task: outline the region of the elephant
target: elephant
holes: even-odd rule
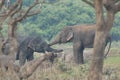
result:
[[[93,48],[94,38],[95,38],[96,26],[95,24],[90,24],[92,25],[83,24],[85,25],[77,25],[64,27],[57,35],[49,44],[51,46],[57,44],[65,43],[70,42],[74,43],[73,44],[73,50],[74,62],[77,64],[83,64],[84,62],[83,52],[85,48]],[[106,40],[106,44],[105,44],[106,46],[108,42],[110,42],[109,49],[108,47],[108,52],[105,54],[107,55],[111,46],[111,38],[109,35]]]
[[[28,62],[29,61],[30,61],[34,59],[33,53],[36,52],[40,52],[45,53],[46,51],[49,52],[58,53],[64,51],[62,49],[60,50],[55,49],[51,48],[48,44],[43,38],[44,37],[38,36],[28,36],[30,37],[26,37],[20,44],[18,48],[18,50],[16,56],[16,60],[19,60],[19,63],[21,66],[25,64],[26,58]],[[53,57],[49,60],[53,61],[53,59],[51,59],[55,57],[56,56],[51,56]]]

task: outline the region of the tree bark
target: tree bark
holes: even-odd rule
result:
[[[18,44],[16,36],[17,35],[16,30],[17,32],[17,22],[15,22],[15,20],[11,18],[10,20],[11,20],[9,24],[8,31],[8,41],[10,45],[9,54],[9,56],[11,56],[13,60],[14,62],[16,58],[17,48],[18,50]]]
[[[45,55],[44,55],[39,58],[26,63],[26,64],[21,67],[19,71],[18,75],[20,79],[26,79],[32,75],[38,67],[38,66],[44,62],[46,60],[50,59],[50,57],[54,54],[50,52],[51,53],[45,53]]]
[[[108,35],[109,34],[103,31],[97,31],[96,33],[94,45],[94,51],[93,49],[94,53],[93,51],[93,57],[91,67],[89,76],[89,80],[102,80],[102,72],[103,64],[104,56],[105,44],[106,38]]]
[[[104,22],[103,13],[103,5],[102,0],[95,0],[95,4],[96,16],[96,31],[94,44],[93,57],[91,65],[90,73],[88,79],[89,80],[102,80],[102,72],[103,64],[104,56],[105,44],[106,38],[108,35],[108,33],[105,29],[106,27],[104,23],[106,22]]]
[[[4,40],[3,36],[1,32],[1,29],[0,32],[0,56],[2,54],[2,50],[3,40]]]
[[[96,31],[94,43],[94,52],[91,66],[90,73],[88,79],[91,80],[102,80],[102,76],[103,60],[104,60],[103,56],[105,45],[106,38],[107,38],[111,29],[113,25],[115,14],[120,11],[120,2],[117,0],[97,0],[91,1],[93,0],[89,1],[91,0],[81,0],[85,2],[94,8],[95,8],[96,12]],[[102,9],[103,5],[107,12],[107,15],[105,19],[103,16],[103,7]],[[94,4],[95,2],[95,6]]]

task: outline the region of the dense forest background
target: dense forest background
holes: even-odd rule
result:
[[[59,2],[52,4],[43,4],[42,6],[41,13],[39,14],[24,20],[22,23],[19,23],[18,28],[18,34],[23,36],[34,35],[41,35],[47,39],[49,41],[54,38],[54,37],[63,27],[68,26],[83,24],[94,24],[95,22],[95,10],[93,9],[88,5],[80,0],[60,0]],[[118,13],[115,18],[114,26],[111,31],[112,39],[118,41],[116,40],[120,40],[120,13]],[[27,6],[24,6],[25,8],[33,1],[31,0],[24,0],[24,4]],[[3,31],[2,31],[5,36],[6,34],[7,29],[7,25],[4,25],[5,29],[4,27]],[[37,7],[36,10],[38,9]],[[15,0],[11,0],[13,1]]]

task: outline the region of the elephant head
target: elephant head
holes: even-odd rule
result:
[[[71,27],[65,27],[55,38],[49,45],[51,46],[55,44],[57,44],[60,43],[58,44],[70,42],[73,38],[74,36],[74,34]]]
[[[37,37],[32,39],[31,39],[28,44],[28,47],[32,49],[36,52],[41,52],[45,53],[45,51],[58,53],[63,51],[64,50],[59,50],[51,48],[45,40],[44,41],[41,37]]]
[[[34,37],[36,38],[32,38],[28,43],[28,48],[30,48],[34,50],[36,52],[44,52],[44,51],[47,47],[47,43],[40,37]]]

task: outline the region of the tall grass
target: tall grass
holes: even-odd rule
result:
[[[56,63],[50,67],[39,68],[34,75],[34,80],[87,80],[88,75],[89,73],[90,63],[88,60],[85,64],[81,65],[76,65],[73,63],[67,63],[59,61],[56,61],[58,62],[54,62]],[[106,57],[108,58],[104,60],[103,75],[103,80],[120,80],[120,56],[108,56],[110,57]]]
[[[83,65],[76,65],[73,63],[66,63],[61,61],[57,61],[50,67],[43,68],[43,67],[38,69],[35,73],[35,74],[32,75],[33,78],[30,78],[30,80],[34,79],[35,80],[87,80],[88,74],[89,74],[90,62],[91,59],[87,60],[89,59],[84,60],[87,62]],[[109,54],[108,53],[108,57],[104,60],[103,73],[103,80],[120,80],[120,52],[119,48],[120,46],[119,42],[113,42],[112,45],[112,47]],[[66,53],[69,49],[68,50],[69,46],[65,46],[63,47],[67,48],[67,49]],[[71,50],[71,47],[70,48]]]

